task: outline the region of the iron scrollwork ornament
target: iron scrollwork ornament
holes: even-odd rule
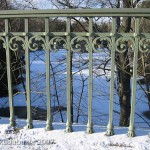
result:
[[[142,52],[146,52],[150,50],[150,38],[144,38],[140,40],[139,45],[139,50]]]
[[[111,47],[111,39],[108,37],[97,37],[93,40],[92,47],[95,52],[102,52],[106,50],[104,49],[109,49],[110,51]]]
[[[73,38],[70,43],[71,50],[74,52],[84,52],[89,50],[89,42],[88,38],[80,36],[77,36]]]
[[[61,37],[54,37],[50,40],[49,44],[50,48],[51,51],[56,52],[60,49],[67,49],[67,43],[65,38]]]
[[[129,47],[132,51],[133,50],[135,46],[135,42],[133,38],[131,37],[119,37],[121,38],[117,39],[116,44],[116,51],[120,53],[124,53]]]
[[[10,50],[14,51],[21,50],[25,49],[25,41],[23,37],[15,36],[11,38],[10,38],[9,42],[9,46]]]
[[[31,51],[35,51],[39,49],[43,49],[46,50],[47,46],[45,40],[42,36],[34,36],[30,38],[29,41],[29,48]]]
[[[4,38],[0,36],[0,48],[5,48],[6,50],[6,42]]]

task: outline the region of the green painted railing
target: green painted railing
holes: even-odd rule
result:
[[[17,51],[20,45],[18,45],[18,41],[20,42],[23,49],[25,49],[26,73],[26,82],[27,104],[27,128],[33,128],[31,113],[30,78],[30,62],[29,51],[36,50],[38,46],[34,43],[37,42],[42,41],[42,46],[46,51],[46,83],[47,105],[47,115],[46,130],[52,130],[52,126],[51,109],[49,106],[51,105],[50,82],[50,50],[57,50],[57,42],[61,41],[64,43],[64,47],[67,51],[67,117],[66,132],[72,132],[71,111],[71,52],[76,52],[80,51],[80,46],[74,47],[75,41],[83,41],[87,44],[85,46],[89,53],[89,79],[88,102],[88,116],[87,133],[93,133],[92,117],[92,113],[93,75],[93,70],[92,66],[93,60],[93,51],[97,51],[95,45],[97,40],[104,40],[108,42],[109,48],[111,52],[111,71],[110,94],[109,121],[108,120],[107,133],[109,135],[114,135],[113,124],[113,109],[114,81],[115,59],[115,52],[123,53],[126,50],[124,46],[120,49],[117,48],[118,44],[122,41],[126,42],[129,41],[132,43],[132,47],[134,51],[133,70],[132,94],[131,101],[131,110],[130,123],[129,127],[128,136],[134,136],[134,116],[135,110],[136,90],[138,51],[145,52],[150,50],[150,33],[139,33],[139,22],[141,17],[150,17],[150,9],[77,9],[68,9],[64,10],[14,10],[0,11],[0,19],[5,20],[5,31],[0,33],[0,39],[3,43],[6,50],[7,64],[8,85],[9,91],[10,117],[10,125],[15,127],[14,106],[13,101],[12,86],[12,82],[11,67],[10,63],[11,59],[10,51]],[[135,17],[135,33],[120,33],[116,32],[116,23],[117,17]],[[93,17],[112,17],[112,28],[110,33],[99,33],[93,31]],[[89,17],[89,32],[71,32],[71,17]],[[49,17],[67,17],[66,26],[66,32],[49,32]],[[36,17],[45,18],[45,32],[29,32],[29,18],[34,18]],[[25,29],[24,32],[9,32],[9,18],[24,18],[24,25]]]

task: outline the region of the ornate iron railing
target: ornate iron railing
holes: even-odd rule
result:
[[[134,51],[133,70],[132,94],[131,101],[131,108],[130,123],[128,135],[130,136],[134,136],[134,116],[135,110],[136,90],[138,51],[147,52],[150,48],[150,33],[140,33],[139,31],[140,17],[150,17],[150,9],[77,9],[68,9],[66,10],[14,10],[0,11],[0,19],[5,19],[5,31],[0,33],[0,39],[3,43],[6,50],[7,62],[8,87],[9,91],[10,117],[10,125],[15,127],[14,109],[12,89],[11,61],[10,51],[17,51],[20,46],[25,50],[26,74],[26,81],[27,103],[27,128],[33,128],[31,113],[30,78],[30,62],[29,51],[37,50],[39,41],[41,42],[42,48],[46,50],[46,83],[47,105],[47,115],[46,130],[52,130],[52,126],[51,109],[49,106],[51,105],[50,88],[50,50],[57,51],[58,46],[57,45],[60,41],[63,43],[64,47],[67,51],[67,117],[66,132],[72,132],[71,111],[71,51],[76,52],[80,51],[80,47],[78,44],[74,47],[75,41],[83,41],[87,44],[85,46],[89,53],[89,79],[88,102],[88,116],[87,133],[93,133],[92,118],[92,96],[93,72],[92,68],[93,56],[93,51],[97,51],[96,44],[97,39],[101,41],[104,40],[108,42],[109,48],[111,52],[111,71],[110,94],[109,119],[107,129],[107,135],[114,135],[113,128],[113,106],[114,84],[115,57],[115,52],[123,53],[126,49],[124,43],[119,50],[117,47],[121,41],[125,42],[130,41]],[[135,33],[120,33],[116,32],[116,21],[117,17],[135,17]],[[93,17],[112,17],[112,28],[110,33],[98,33],[93,31]],[[71,32],[71,17],[89,17],[89,31],[85,33],[86,32]],[[49,32],[49,17],[67,17],[66,26],[66,32]],[[29,32],[29,18],[33,18],[36,17],[45,18],[45,32]],[[9,19],[13,18],[24,18],[24,25],[25,29],[24,32],[9,32]]]

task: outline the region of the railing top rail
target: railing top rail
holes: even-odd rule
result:
[[[53,17],[57,16],[64,17],[78,17],[82,16],[93,17],[101,16],[108,17],[115,17],[119,16],[122,17],[126,16],[137,17],[150,16],[150,9],[140,8],[134,8],[136,9],[130,8],[101,8],[99,9],[58,9],[40,10],[1,10],[0,13],[0,18],[10,18],[17,17],[21,18],[28,17],[26,18],[35,17]]]

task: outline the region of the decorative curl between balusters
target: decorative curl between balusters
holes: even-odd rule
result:
[[[127,48],[131,48],[129,49],[133,50],[135,46],[135,40],[131,37],[121,37],[117,39],[116,44],[116,51],[120,53],[124,53],[127,49]]]
[[[67,43],[65,38],[61,37],[54,37],[50,40],[49,44],[50,50],[54,52],[56,52],[60,49],[67,49]]]
[[[88,38],[80,36],[77,36],[73,38],[70,43],[71,50],[74,52],[78,52],[83,51],[84,52],[89,50],[89,42]]]
[[[0,36],[0,44],[4,46],[2,47],[6,49],[6,43],[5,38],[4,38]]]
[[[25,39],[22,37],[16,36],[11,38],[10,38],[9,42],[9,46],[10,50],[15,51],[25,49]]]
[[[139,50],[144,53],[145,52],[149,51],[150,49],[150,38],[144,38],[140,40],[139,43]]]
[[[92,47],[95,52],[101,52],[105,51],[105,49],[111,50],[112,44],[111,39],[108,37],[97,37],[93,40]]]
[[[40,36],[34,36],[30,38],[29,41],[29,48],[31,51],[35,51],[39,49],[43,49],[46,50],[47,49],[47,45],[45,41],[45,38],[44,38]]]

